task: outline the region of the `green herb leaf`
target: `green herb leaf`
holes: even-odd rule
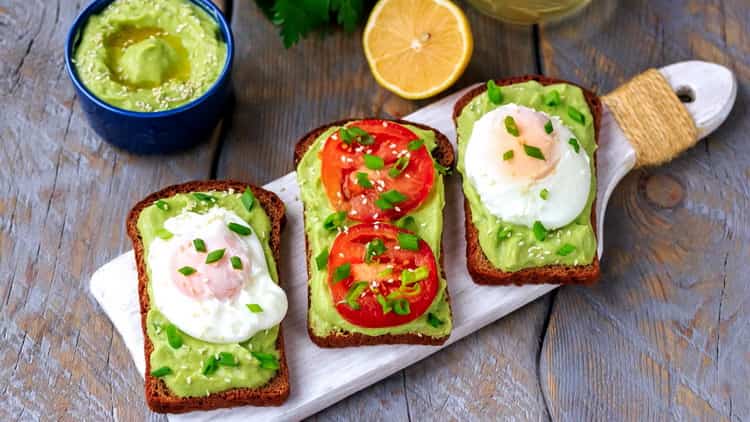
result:
[[[551,121],[552,120],[548,120],[544,127],[545,131],[547,134],[551,134],[553,131],[553,125]]]
[[[557,255],[562,256],[566,256],[576,250],[576,248],[574,245],[566,243],[560,247],[556,253]]]
[[[236,256],[232,256],[230,259],[231,264],[233,268],[233,269],[240,270],[244,267],[240,258]]]
[[[392,204],[396,204],[404,201],[408,198],[406,196],[396,190],[390,190],[380,194],[380,198],[385,200]]]
[[[438,172],[440,174],[444,176],[450,175],[451,171],[450,167],[443,166],[436,161],[434,163],[434,167]]]
[[[238,366],[239,362],[237,361],[232,353],[226,352],[219,352],[219,357],[217,361],[218,364],[224,366],[229,366],[231,367]]]
[[[247,304],[246,307],[253,313],[259,313],[263,312],[263,308],[258,304],[252,303],[251,304]]]
[[[173,233],[162,227],[157,229],[155,233],[157,237],[161,238],[161,239],[165,240],[169,239],[173,237]]]
[[[561,103],[561,99],[558,91],[554,90],[552,90],[542,95],[544,96],[543,97],[543,101],[545,105],[550,106],[556,106],[560,104]]]
[[[279,365],[278,358],[274,355],[269,353],[257,352],[251,352],[252,356],[259,361],[261,368],[268,369],[279,369]]]
[[[512,235],[512,231],[511,226],[505,226],[501,227],[498,232],[498,240],[502,241],[508,238]]]
[[[437,328],[443,325],[444,321],[441,320],[436,316],[432,313],[428,313],[427,317],[427,321],[429,325],[435,328]]]
[[[232,222],[231,222],[229,223],[228,224],[228,228],[232,231],[242,236],[246,236],[251,234],[252,232],[251,228],[243,225]]]
[[[419,250],[419,237],[415,235],[403,232],[399,232],[397,236],[399,245],[402,249],[408,250],[415,251]]]
[[[202,370],[202,374],[207,376],[212,374],[216,372],[218,369],[218,361],[215,356],[211,356],[207,358],[207,359],[204,363],[203,369]]]
[[[548,199],[549,195],[549,190],[546,188],[544,188],[540,191],[540,195],[541,199],[546,200]]]
[[[502,157],[504,161],[506,161],[512,159],[514,156],[514,151],[512,150],[508,150],[504,152]]]
[[[169,210],[169,206],[168,203],[162,200],[157,200],[155,203],[156,207],[163,211],[167,211]]]
[[[172,371],[170,367],[164,366],[157,369],[151,371],[150,375],[154,377],[160,378],[167,375],[172,374]]]
[[[384,242],[379,238],[375,238],[366,244],[365,253],[364,259],[366,263],[370,263],[373,258],[381,255],[386,252],[386,248]]]
[[[358,310],[361,308],[358,302],[359,297],[367,288],[369,284],[368,282],[360,281],[351,285],[347,294],[345,298],[346,303],[351,309]]]
[[[391,168],[390,168],[388,173],[390,177],[395,178],[402,174],[408,166],[410,159],[408,155],[401,155],[397,160]]]
[[[326,268],[329,254],[328,249],[327,247],[317,255],[315,259],[317,268],[318,270],[322,270]]]
[[[535,158],[541,160],[545,160],[545,158],[541,150],[537,147],[525,144],[523,144],[524,150],[526,154],[527,155],[533,158]]]
[[[415,220],[413,216],[408,215],[401,218],[395,222],[395,224],[398,228],[405,229],[409,229],[413,231],[412,228],[413,230],[415,224]]]
[[[179,331],[173,324],[168,324],[165,328],[166,333],[167,337],[168,343],[173,349],[179,349],[183,345],[183,341]]]
[[[394,313],[398,315],[408,315],[410,312],[410,306],[409,301],[403,298],[393,300],[392,304]]]
[[[575,153],[579,153],[580,149],[580,146],[578,140],[574,138],[570,138],[568,142],[573,148],[575,152]]]
[[[367,146],[368,145],[372,145],[374,143],[374,139],[369,133],[364,130],[360,128],[355,126],[349,127],[342,127],[339,132],[340,135],[343,142],[349,145],[356,143]]]
[[[206,264],[210,264],[219,261],[223,256],[225,252],[225,249],[220,249],[212,251],[207,255],[205,262]]]
[[[361,172],[357,172],[356,175],[357,184],[366,189],[372,188],[373,186],[372,182],[370,181],[367,173]]]
[[[574,108],[570,106],[568,106],[567,111],[568,116],[575,121],[581,124],[585,124],[585,117],[581,112]]]
[[[407,146],[408,151],[415,151],[422,147],[424,144],[424,140],[420,139],[417,139],[410,141]]]
[[[185,276],[188,276],[194,274],[197,270],[194,268],[189,266],[186,266],[179,268],[178,271],[179,272]]]
[[[279,28],[284,46],[288,48],[315,31],[323,35],[332,32],[331,27],[335,24],[339,25],[348,33],[353,32],[366,15],[365,0],[256,0],[256,2],[270,21]],[[372,5],[368,2],[367,9]]]
[[[518,137],[520,132],[513,117],[511,116],[506,116],[504,120],[505,127],[507,132],[512,135],[516,137]]]
[[[329,231],[335,231],[343,227],[346,216],[346,211],[340,211],[331,214],[326,218],[323,224],[324,228]]]
[[[364,154],[364,160],[365,166],[369,169],[374,170],[378,170],[384,168],[384,161],[381,157],[369,154]]]
[[[351,267],[350,263],[345,263],[335,268],[333,276],[334,282],[335,284],[349,277],[351,273]]]
[[[427,278],[429,274],[428,268],[424,266],[421,266],[415,269],[408,269],[402,270],[401,276],[401,280],[403,284],[411,284],[416,282],[421,281]]]
[[[241,201],[246,210],[251,212],[255,202],[255,197],[250,188],[248,187],[243,193],[240,198]]]
[[[198,238],[197,238],[193,240],[193,244],[197,252],[205,252],[207,251],[205,243],[202,239]]]
[[[490,101],[495,104],[499,104],[502,103],[503,99],[501,88],[495,84],[494,80],[489,80],[486,85],[487,85],[487,94]]]
[[[377,207],[382,210],[386,210],[393,209],[394,207],[391,203],[384,199],[380,198],[381,199],[378,199],[374,202]]]
[[[391,312],[392,308],[390,301],[385,298],[382,294],[376,294],[376,299],[381,306],[381,309],[384,315],[390,312]]]
[[[547,234],[547,230],[541,222],[537,220],[538,221],[535,221],[532,228],[535,238],[539,241],[544,241],[546,238]]]
[[[194,198],[200,201],[207,202],[215,202],[216,200],[213,196],[203,193],[199,192],[195,192],[191,194]]]

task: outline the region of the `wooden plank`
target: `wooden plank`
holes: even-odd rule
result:
[[[98,267],[130,247],[123,222],[131,204],[153,190],[175,182],[208,177],[216,142],[207,143],[186,153],[163,157],[136,157],[104,144],[89,128],[64,69],[62,43],[81,3],[67,0],[43,4],[21,0],[11,0],[0,7],[0,141],[0,251],[0,397],[0,420],[114,420],[142,420],[149,416],[143,396],[143,384],[121,340],[87,291],[89,275]]]
[[[594,2],[581,18],[541,29],[542,63],[547,74],[569,79],[605,93],[644,69],[687,59],[700,59],[722,63],[735,71],[740,83],[737,104],[727,123],[705,141],[668,165],[659,168],[639,170],[625,178],[612,197],[606,219],[603,281],[594,288],[566,287],[560,289],[552,309],[539,369],[544,393],[553,420],[745,420],[750,418],[750,405],[746,400],[750,385],[750,341],[746,335],[750,320],[747,260],[750,255],[750,232],[747,228],[750,195],[747,134],[750,129],[747,106],[750,95],[749,29],[750,5],[744,0],[716,2],[689,2],[685,8],[666,1],[637,1],[612,9],[611,1]]]
[[[351,35],[336,33],[323,39],[312,38],[289,50],[284,50],[274,29],[251,2],[235,3],[233,27],[238,47],[234,73],[236,105],[221,153],[217,176],[265,183],[293,170],[292,153],[295,141],[308,131],[325,123],[343,118],[365,116],[400,117],[436,99],[415,102],[403,100],[379,87],[371,76],[360,45],[361,31]],[[511,317],[486,328],[478,335],[462,341],[411,368],[350,397],[315,416],[313,420],[389,419],[400,420],[450,416],[457,419],[486,418],[498,415],[524,415],[530,419],[538,420],[547,418],[536,373],[541,335],[549,304],[549,299],[542,299],[517,312]],[[530,30],[504,26],[466,6],[466,10],[474,32],[475,42],[474,57],[466,73],[451,91],[480,80],[535,72],[533,43]]]

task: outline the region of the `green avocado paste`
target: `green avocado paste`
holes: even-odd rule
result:
[[[73,56],[76,72],[86,88],[103,101],[119,108],[142,112],[162,111],[179,107],[200,97],[216,82],[225,64],[227,53],[226,45],[222,40],[217,23],[201,8],[187,0],[115,0],[100,13],[91,16],[85,24]]]
[[[439,277],[439,290],[433,302],[426,312],[414,320],[398,326],[377,328],[368,328],[355,325],[344,319],[337,311],[327,281],[328,274],[326,268],[319,270],[316,265],[309,265],[309,280],[310,304],[308,318],[310,327],[316,336],[323,337],[340,332],[354,332],[372,336],[388,334],[414,334],[432,337],[445,337],[451,332],[452,325],[450,308],[446,296],[447,284],[443,276]],[[337,233],[326,230],[323,224],[327,216],[335,212],[328,199],[321,178],[321,162],[319,154],[327,138],[341,127],[330,127],[317,138],[302,158],[297,168],[297,177],[300,188],[300,194],[305,210],[305,227],[310,257],[315,257],[332,245]],[[436,171],[436,178],[433,188],[421,206],[409,214],[415,220],[408,228],[427,242],[439,263],[440,259],[443,218],[443,210],[445,203],[443,175]],[[403,125],[425,142],[425,146],[431,151],[436,147],[436,138],[434,132],[407,125]],[[350,226],[356,223],[347,219],[346,225]],[[433,316],[431,324],[429,314]]]
[[[458,151],[457,169],[463,176],[462,186],[472,214],[472,222],[477,229],[480,248],[495,267],[507,272],[552,265],[574,266],[592,264],[596,251],[596,240],[591,221],[591,213],[596,191],[596,184],[594,155],[596,147],[594,120],[583,93],[579,87],[563,83],[543,86],[535,80],[501,87],[502,101],[498,104],[492,103],[486,91],[472,99],[463,109],[457,119]],[[521,105],[559,117],[573,133],[581,146],[589,156],[592,178],[587,202],[583,210],[571,223],[556,230],[548,232],[544,240],[538,240],[532,228],[505,222],[493,215],[482,203],[479,195],[464,170],[473,163],[465,163],[465,153],[475,122],[487,113],[500,106],[511,103]],[[568,112],[569,106],[583,114],[583,124],[573,119]],[[574,250],[562,255],[558,253],[565,244],[574,246]]]
[[[221,344],[211,343],[194,338],[176,329],[153,305],[147,313],[147,334],[154,347],[149,357],[152,374],[163,368],[170,368],[166,375],[159,376],[173,394],[182,397],[197,397],[234,388],[255,388],[265,385],[276,375],[280,353],[276,346],[279,330],[278,326],[259,332],[248,340],[240,343]],[[140,214],[137,225],[144,247],[144,256],[148,257],[150,244],[164,228],[164,222],[186,210],[202,213],[212,206],[221,207],[234,212],[248,224],[261,241],[271,277],[278,284],[278,273],[269,243],[272,223],[264,210],[256,204],[249,212],[242,203],[240,193],[218,192],[202,192],[215,198],[215,202],[210,203],[196,199],[192,194],[178,194],[146,207]],[[205,366],[223,354],[231,354],[235,365],[231,366],[214,363],[214,368],[207,371]],[[169,342],[170,330],[175,330],[181,341],[181,347],[175,348]],[[149,281],[149,303],[154,303]],[[147,264],[147,273],[150,281],[151,271]]]

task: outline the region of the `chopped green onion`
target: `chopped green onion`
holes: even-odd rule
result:
[[[580,147],[578,140],[574,138],[570,138],[568,142],[573,148],[576,153],[579,153]]]
[[[165,328],[166,333],[167,337],[168,343],[173,349],[179,349],[183,345],[183,341],[181,336],[177,328],[172,324],[168,324]]]
[[[159,368],[152,371],[151,371],[150,375],[154,377],[160,378],[167,375],[171,374],[172,372],[171,368],[166,366],[164,366]]]
[[[359,310],[360,308],[358,301],[359,296],[366,290],[370,283],[364,281],[360,281],[351,285],[345,299],[346,302],[349,307],[354,310]]]
[[[218,360],[214,357],[216,356],[210,356],[205,362],[203,367],[202,374],[207,376],[212,374],[218,370]]]
[[[441,320],[432,313],[428,313],[427,318],[427,323],[433,327],[437,328],[443,325],[444,323],[445,322]]]
[[[386,314],[392,311],[392,307],[389,301],[381,294],[376,294],[376,299],[381,306],[381,307],[383,314]]]
[[[343,142],[349,145],[351,145],[354,141],[362,145],[371,145],[374,143],[374,139],[369,133],[362,129],[353,125],[352,127],[342,127],[339,132],[340,135]]]
[[[381,157],[369,154],[364,154],[364,160],[365,166],[369,169],[374,170],[378,170],[384,168],[384,161]]]
[[[346,211],[340,211],[331,214],[326,218],[323,225],[326,230],[331,231],[335,231],[342,227],[346,217]]]
[[[391,203],[381,198],[382,199],[378,199],[374,202],[377,207],[382,210],[386,210],[393,209],[394,207]]]
[[[277,358],[274,354],[259,352],[251,352],[252,356],[259,361],[261,368],[268,369],[279,369],[279,363]]]
[[[424,266],[421,266],[413,270],[407,269],[402,271],[401,276],[401,280],[403,284],[411,284],[416,282],[421,281],[427,278],[429,274],[428,268]]]
[[[259,313],[263,312],[263,308],[258,304],[252,303],[251,304],[247,304],[246,307],[253,313]]]
[[[193,244],[197,252],[205,252],[207,251],[205,243],[202,239],[198,238],[197,238],[193,240]]]
[[[523,145],[526,155],[530,156],[530,157],[542,160],[546,160],[541,150],[539,148],[529,145],[525,144]]]
[[[561,99],[559,94],[557,90],[552,90],[547,93],[543,94],[543,101],[545,105],[550,106],[555,106],[560,104],[561,103]]]
[[[237,361],[232,353],[226,352],[219,352],[219,357],[217,363],[224,366],[238,366],[239,362]]]
[[[231,222],[229,223],[228,224],[228,228],[232,231],[238,234],[243,236],[250,235],[252,232],[251,228],[243,225],[232,222]]]
[[[326,248],[317,255],[315,259],[317,268],[318,270],[322,270],[327,267],[328,258],[329,254],[327,246]]]
[[[155,204],[157,208],[158,208],[163,211],[167,211],[169,210],[169,206],[168,203],[162,200],[157,200]]]
[[[404,229],[408,229],[414,225],[415,224],[415,220],[413,216],[408,215],[401,218],[395,222],[395,225],[399,228]]]
[[[210,264],[218,261],[223,257],[225,250],[226,249],[220,249],[212,251],[207,255],[205,262],[206,264]]]
[[[581,124],[585,124],[585,116],[580,112],[576,109],[570,106],[568,106],[567,111],[568,116],[575,121]]]
[[[335,284],[349,277],[351,272],[351,267],[350,263],[345,263],[335,268],[333,276]]]
[[[546,188],[544,188],[540,191],[540,195],[541,199],[546,200],[548,199],[549,195],[549,190]]]
[[[380,238],[375,238],[366,244],[365,253],[364,259],[366,263],[370,263],[374,257],[382,255],[386,250],[385,244]]]
[[[370,181],[367,173],[361,172],[357,172],[356,175],[357,184],[362,187],[366,189],[372,188],[373,186],[372,182]]]
[[[551,134],[553,131],[553,125],[551,121],[552,120],[548,120],[544,127],[545,131],[547,134]]]
[[[158,228],[155,233],[157,237],[158,237],[164,240],[170,239],[173,235],[171,232],[166,229],[162,227],[163,228]]]
[[[540,241],[544,241],[547,235],[547,230],[541,222],[537,220],[538,221],[535,221],[532,228],[535,238]]]
[[[415,235],[409,233],[399,232],[397,236],[399,245],[402,249],[408,250],[415,251],[419,250],[419,237]]]
[[[511,116],[506,116],[504,120],[505,127],[507,132],[512,135],[516,137],[518,137],[520,132],[513,117]]]
[[[573,245],[567,243],[560,247],[556,253],[557,255],[562,256],[566,256],[574,251],[575,251],[576,247]]]
[[[398,315],[408,315],[410,312],[410,305],[408,301],[404,298],[400,298],[393,301],[393,311]]]
[[[232,256],[230,259],[231,264],[233,268],[233,269],[240,270],[244,267],[240,258],[236,256]]]
[[[254,205],[255,201],[255,197],[250,188],[248,187],[243,193],[240,198],[241,201],[243,205],[247,210],[247,211],[251,211]]]
[[[490,101],[495,104],[499,104],[503,101],[503,97],[502,92],[500,87],[495,84],[494,80],[489,80],[486,85],[487,85],[487,94]]]
[[[424,145],[424,141],[421,139],[417,139],[410,141],[407,146],[407,149],[411,151],[415,151],[417,150]]]
[[[390,177],[395,178],[402,174],[408,166],[410,159],[408,155],[403,155],[399,157],[392,167],[389,169],[388,174]]]
[[[389,267],[387,267],[383,270],[381,271],[376,275],[380,278],[382,278],[389,277],[393,272],[393,268]]]
[[[404,201],[408,198],[406,196],[396,190],[390,190],[386,192],[381,194],[380,193],[380,198],[385,200],[392,204],[396,204]]]
[[[189,266],[186,266],[179,268],[178,271],[179,272],[185,276],[188,276],[194,274],[197,270],[194,268]]]
[[[508,150],[504,152],[502,157],[504,161],[506,161],[512,159],[514,156],[514,151],[512,150]]]
[[[213,196],[203,193],[199,192],[195,192],[191,195],[199,201],[212,202],[216,201],[216,200]]]
[[[511,226],[503,226],[498,232],[498,240],[503,240],[511,237],[512,233],[512,231]]]

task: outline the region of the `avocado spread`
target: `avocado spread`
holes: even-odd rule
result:
[[[166,327],[171,323],[156,309],[152,306],[147,315],[147,334],[153,345],[153,350],[150,356],[150,365],[152,370],[167,367],[171,369],[171,373],[161,378],[173,394],[183,397],[203,396],[213,393],[241,387],[254,388],[264,385],[276,375],[276,369],[261,368],[261,362],[253,356],[250,352],[270,353],[278,359],[279,355],[276,345],[278,334],[278,326],[258,333],[243,343],[225,344],[209,343],[179,332],[183,342],[182,346],[176,349],[171,347],[167,338]],[[232,211],[245,220],[258,236],[262,244],[271,277],[278,284],[278,278],[276,266],[269,243],[271,227],[270,219],[262,208],[256,204],[249,212],[242,204],[239,193],[217,192],[206,192],[217,200],[213,205],[198,200],[189,194],[178,194],[162,200],[168,205],[161,210],[154,204],[144,209],[140,214],[137,225],[144,247],[144,256],[148,256],[149,247],[166,220],[179,214],[185,209],[200,213],[206,211],[212,205]],[[225,366],[219,365],[216,371],[208,375],[203,374],[206,360],[222,352],[231,353],[240,363],[236,366]],[[150,283],[148,290],[150,303],[154,304]],[[151,271],[147,266],[147,273],[150,280]]]
[[[355,332],[374,336],[386,334],[397,334],[416,333],[433,337],[443,337],[450,333],[452,325],[449,306],[446,299],[446,280],[441,275],[439,290],[431,306],[423,315],[408,323],[396,327],[368,328],[357,326],[343,319],[336,309],[327,281],[327,269],[319,270],[316,265],[309,265],[310,278],[309,283],[310,294],[309,323],[315,335],[323,337],[339,331]],[[297,176],[300,187],[301,197],[305,207],[305,228],[310,256],[315,257],[332,244],[337,234],[326,230],[323,225],[325,218],[335,211],[328,200],[321,178],[321,162],[319,154],[327,138],[341,127],[332,127],[320,135],[306,153],[298,165]],[[440,263],[441,241],[443,222],[443,208],[445,204],[443,176],[437,172],[434,186],[422,205],[410,214],[414,219],[414,224],[406,227],[425,240],[432,250],[436,259]],[[435,133],[408,125],[403,125],[422,139],[429,150],[433,150],[436,146]],[[427,322],[430,313],[441,322],[437,327]],[[356,223],[347,219],[346,225],[352,225]]]
[[[458,148],[458,170],[463,176],[463,190],[472,212],[472,222],[477,228],[480,247],[491,263],[506,272],[557,264],[570,266],[591,264],[596,252],[596,238],[591,222],[591,211],[596,191],[594,153],[596,148],[594,122],[581,88],[567,84],[541,85],[536,80],[501,87],[502,101],[499,105],[491,102],[486,92],[477,96],[464,107],[457,120]],[[472,133],[474,123],[485,114],[497,107],[510,103],[522,105],[559,117],[574,134],[590,159],[592,175],[588,199],[585,208],[570,224],[548,233],[544,241],[538,241],[530,227],[506,223],[490,213],[482,203],[479,196],[465,172],[466,166],[472,164],[464,162],[465,151]],[[558,104],[546,105],[543,95],[557,90],[560,100]],[[584,116],[584,125],[569,116],[567,107],[573,107]],[[575,250],[564,256],[556,254],[564,244],[574,245]],[[500,231],[507,227],[511,229],[511,237],[500,236]]]
[[[162,111],[179,107],[203,95],[217,80],[225,64],[227,53],[226,44],[221,39],[217,23],[201,8],[187,0],[115,0],[100,13],[89,17],[80,35],[80,41],[73,55],[76,72],[84,85],[102,101],[123,109],[142,112]]]

